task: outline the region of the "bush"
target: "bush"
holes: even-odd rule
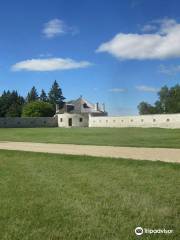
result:
[[[25,105],[22,112],[22,117],[52,117],[54,115],[54,111],[53,106],[49,103],[41,101],[33,101],[35,102],[31,102]]]

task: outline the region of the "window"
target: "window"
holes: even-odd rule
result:
[[[106,123],[108,123],[108,120],[106,120]]]
[[[168,122],[171,120],[169,118],[165,120]]]
[[[60,122],[63,122],[63,118],[60,118]]]
[[[156,122],[156,119],[153,119],[153,122]]]
[[[117,120],[113,120],[114,124],[116,121]]]
[[[79,122],[83,122],[83,118],[79,118]]]
[[[131,122],[133,122],[133,119],[131,119]]]
[[[46,124],[46,121],[44,121],[44,124]]]
[[[70,104],[68,104],[68,106],[67,104],[65,108],[67,113],[68,112],[74,111],[74,106]]]
[[[121,120],[121,122],[124,122],[124,120]]]
[[[144,119],[141,119],[141,122],[144,122]]]
[[[83,105],[83,108],[89,108],[89,107],[85,102]]]

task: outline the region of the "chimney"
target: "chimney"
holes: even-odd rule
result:
[[[105,103],[102,104],[103,109],[102,109],[104,113],[105,111]]]
[[[59,106],[60,105],[56,104],[56,113],[60,112],[59,111]]]
[[[96,106],[96,110],[99,111],[99,103],[97,101]]]

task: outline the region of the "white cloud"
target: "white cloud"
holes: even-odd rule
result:
[[[151,32],[157,30],[157,26],[156,25],[148,24],[146,25],[144,25],[141,30],[143,32]]]
[[[76,61],[72,59],[68,58],[62,59],[64,58],[53,58],[43,59],[39,58],[41,59],[32,59],[19,62],[13,65],[11,69],[13,70],[11,71],[22,71],[20,70],[29,71],[48,71],[65,70],[81,68],[84,68],[89,66],[92,65],[90,62],[86,61]]]
[[[147,92],[151,92],[155,93],[159,91],[160,90],[156,88],[143,85],[139,86],[136,86],[136,88],[138,91]]]
[[[50,53],[46,53],[44,54],[43,52],[41,55],[40,53],[38,57],[43,58],[47,57],[45,58],[49,57],[52,57],[52,54]]]
[[[66,33],[66,27],[65,23],[62,20],[58,19],[53,19],[51,20],[44,25],[43,33],[47,38],[51,38],[57,36],[57,35],[61,35],[65,33]]]
[[[117,93],[121,93],[126,92],[126,89],[122,88],[114,88],[107,90],[110,92]]]
[[[128,34],[122,33],[117,34],[114,38],[107,42],[101,44],[96,51],[99,52],[106,52],[111,54],[119,59],[136,59],[140,60],[145,59],[160,59],[175,58],[180,57],[180,24],[173,19],[164,19],[162,20],[158,20],[151,23],[155,25],[153,26],[158,26],[159,29],[154,33],[149,34],[129,33]]]
[[[158,67],[160,68],[157,70],[161,73],[169,75],[176,75],[179,71],[180,73],[180,65],[174,65],[166,66],[162,64]]]
[[[43,30],[44,31],[42,31],[45,36],[45,37],[50,38],[56,37],[56,36],[65,34],[69,32],[71,32],[73,36],[74,35],[76,34],[80,31],[75,27],[70,27],[66,25],[64,21],[61,20],[56,18],[57,19],[53,19],[46,23],[45,24]]]

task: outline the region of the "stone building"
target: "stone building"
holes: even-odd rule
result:
[[[103,103],[101,107],[99,104],[100,103],[93,104],[82,98],[82,95],[81,97],[75,100],[70,101],[65,103],[63,108],[59,109],[57,107],[56,114],[58,117],[58,126],[61,127],[89,127],[89,122],[90,116],[107,116],[107,112],[105,110],[105,106]]]

